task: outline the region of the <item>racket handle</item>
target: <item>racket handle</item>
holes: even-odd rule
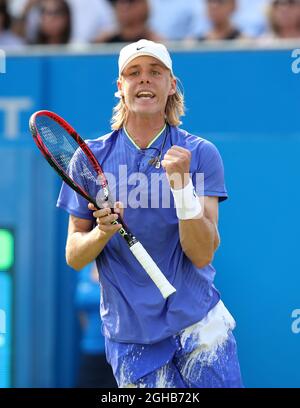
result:
[[[130,247],[130,249],[133,254],[148,274],[160,291],[162,295],[165,299],[176,291],[176,290],[169,282],[140,242],[136,242],[135,244]]]

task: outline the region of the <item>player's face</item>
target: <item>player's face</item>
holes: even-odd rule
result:
[[[128,64],[124,70],[122,75],[118,82],[118,87],[120,92],[123,97],[129,113],[133,113],[147,116],[157,114],[164,115],[168,97],[176,92],[176,80],[172,77],[170,72],[161,62],[154,58],[149,56],[142,56],[136,58]]]

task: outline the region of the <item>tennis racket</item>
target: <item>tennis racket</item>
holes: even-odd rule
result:
[[[30,130],[37,146],[43,155],[49,163],[65,182],[74,190],[97,208],[100,208],[95,198],[91,196],[88,186],[92,182],[102,187],[103,200],[109,203],[113,213],[113,205],[107,181],[103,171],[96,158],[88,146],[71,126],[66,121],[56,114],[49,111],[43,110],[34,113],[31,117],[29,123]],[[119,232],[126,242],[133,255],[134,255],[160,291],[163,297],[166,298],[176,291],[176,290],[169,282],[142,245],[130,231],[119,214],[118,220],[114,221],[113,224],[120,223],[122,227]]]

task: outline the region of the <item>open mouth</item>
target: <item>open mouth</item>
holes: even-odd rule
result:
[[[155,95],[153,92],[149,91],[141,91],[137,93],[136,97],[140,99],[152,99],[156,96]]]

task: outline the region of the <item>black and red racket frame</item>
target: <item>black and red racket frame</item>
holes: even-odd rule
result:
[[[76,183],[69,177],[66,174],[64,170],[51,154],[45,145],[39,132],[36,123],[36,118],[40,116],[47,116],[56,122],[65,129],[68,133],[78,144],[89,160],[94,169],[100,178],[102,189],[103,187],[105,199],[108,199],[109,194],[108,191],[108,184],[101,167],[93,153],[85,142],[68,122],[55,113],[47,110],[41,110],[36,112],[30,117],[29,124],[30,130],[33,136],[33,138],[37,146],[45,158],[48,162],[68,185],[89,202],[91,202],[96,208],[101,209],[94,198],[91,197]],[[134,235],[129,230],[126,224],[120,215],[118,214],[119,220],[112,222],[115,224],[119,222],[121,223],[123,228],[118,231],[125,239],[130,247],[136,243],[137,241]],[[111,212],[114,213],[114,208],[111,208]]]
[[[99,164],[94,155],[88,146],[74,129],[71,125],[58,115],[53,112],[46,110],[40,110],[32,115],[29,122],[30,129],[34,140],[37,146],[43,155],[49,163],[59,174],[68,185],[85,198],[90,202],[92,202],[95,207],[99,209],[99,207],[94,199],[87,195],[85,191],[76,183],[70,178],[66,175],[64,170],[51,154],[48,149],[45,145],[39,133],[38,129],[36,125],[36,118],[40,116],[46,116],[50,118],[56,122],[66,130],[71,137],[75,140],[86,155],[94,169],[100,177],[102,188],[105,189],[107,188],[107,181],[101,168]]]

